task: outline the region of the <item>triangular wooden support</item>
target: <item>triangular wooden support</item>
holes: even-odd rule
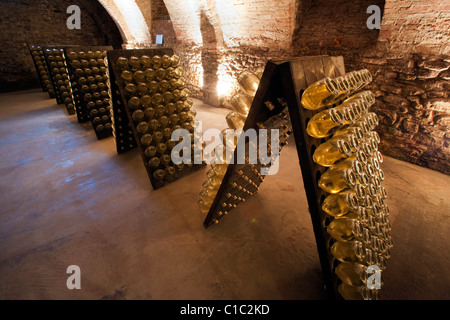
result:
[[[326,77],[336,77],[345,74],[344,62],[342,57],[317,56],[315,57],[303,57],[298,59],[286,61],[268,61],[257,92],[254,99],[244,127],[244,132],[251,128],[256,129],[263,128],[280,130],[280,148],[285,144],[288,136],[293,132],[297,149],[306,193],[322,269],[327,296],[331,299],[337,299],[337,278],[333,271],[334,258],[330,253],[331,239],[325,228],[327,216],[321,209],[321,203],[325,193],[319,188],[317,182],[324,169],[312,161],[312,150],[326,139],[313,139],[306,134],[306,122],[318,111],[310,111],[301,107],[300,100],[302,92],[311,84]],[[224,177],[221,185],[204,222],[206,228],[216,223],[244,199],[257,191],[256,187],[243,195],[242,189],[247,192],[248,178],[258,186],[264,181],[257,173],[261,165],[239,164],[230,164]],[[237,149],[233,157],[237,158]]]

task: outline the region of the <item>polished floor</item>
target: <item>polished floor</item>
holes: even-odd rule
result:
[[[98,142],[90,125],[77,123],[75,116],[68,116],[64,108],[37,89],[18,92],[0,94],[0,299],[324,299],[319,262],[295,148],[290,144],[282,152],[279,173],[266,179],[258,194],[209,229],[202,228],[203,218],[196,203],[206,172],[206,168],[156,191],[152,189],[137,149],[118,156],[112,137]],[[450,176],[386,157],[383,166],[386,176],[384,184],[389,194],[394,249],[384,276],[383,299],[450,299],[450,196]],[[196,100],[195,107],[205,127],[224,128],[227,111],[204,105]],[[81,290],[69,290],[66,286],[68,265],[78,265],[81,270]]]

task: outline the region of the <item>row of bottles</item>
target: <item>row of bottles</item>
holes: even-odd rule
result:
[[[345,75],[335,78],[326,78],[310,85],[303,93],[301,100],[303,107],[310,110],[317,110],[327,106],[331,106],[347,97],[352,95],[364,87],[372,81],[371,73],[366,69],[346,73]]]
[[[379,299],[379,291],[367,287],[367,267],[376,266],[383,271],[390,256],[393,244],[390,232],[389,209],[385,201],[387,194],[386,190],[382,185],[384,174],[381,168],[382,156],[378,149],[380,138],[374,130],[378,124],[378,116],[369,110],[375,102],[375,96],[369,91],[356,92],[372,81],[367,69],[349,73],[335,79],[326,78],[311,85],[304,92],[301,102],[306,109],[314,110],[343,101],[334,107],[315,113],[307,125],[307,133],[313,138],[322,139],[320,145],[313,151],[312,160],[327,169],[317,181],[319,188],[326,192],[326,196],[322,202],[321,209],[332,220],[325,225],[327,232],[334,241],[330,248],[330,253],[338,262],[334,272],[340,280],[338,291],[344,299]]]
[[[180,59],[177,55],[151,56],[143,55],[139,57],[119,57],[115,63],[121,73],[119,80],[122,85],[125,95],[128,109],[134,126],[139,138],[138,142],[141,146],[146,160],[146,164],[150,170],[153,179],[160,181],[167,180],[193,165],[194,149],[194,120],[197,113],[192,109],[193,101],[188,98],[191,92],[186,88],[187,82],[183,75],[183,68],[179,67]],[[191,164],[174,164],[171,159],[171,152],[178,142],[171,140],[173,131],[181,128],[188,130],[191,134]]]
[[[41,46],[36,46],[32,45],[30,48],[32,55],[37,71],[39,77],[41,81],[41,85],[44,92],[48,92],[50,97],[50,98],[54,98],[55,94],[52,82],[50,76],[47,64],[45,58],[44,53]]]
[[[110,105],[109,78],[105,62],[106,52],[98,50],[85,52],[80,50],[74,51],[67,53],[68,63],[72,71],[74,78],[72,82],[74,89],[74,95],[77,102],[77,112],[79,119],[84,120],[90,119],[96,133],[99,138],[103,138],[112,134],[111,106]]]
[[[239,137],[234,138],[232,142],[226,135],[227,129],[233,129],[234,130],[243,129],[247,117],[251,107],[252,102],[259,85],[260,79],[255,73],[248,71],[243,71],[237,78],[239,85],[239,91],[230,99],[230,103],[233,109],[226,117],[228,128],[222,131],[222,140],[224,148],[223,152],[224,164],[211,163],[211,168],[207,173],[207,180],[203,183],[199,201],[198,202],[201,212],[207,215],[213,202],[221,185],[228,168],[229,158],[226,156],[233,154]],[[222,201],[219,216],[228,213],[229,209],[237,206],[238,202],[244,200],[249,195],[247,188],[254,186],[247,181],[254,183],[251,176],[245,175],[241,172],[240,178],[247,179],[244,190],[235,190],[238,194],[234,192],[228,192],[229,196],[227,200],[232,202]],[[243,182],[234,181],[233,184],[241,186]],[[258,170],[254,170],[259,174]]]
[[[65,104],[67,110],[69,114],[73,114],[75,111],[72,88],[70,82],[66,63],[63,49],[53,48],[52,49],[46,48],[45,52],[49,67],[49,69],[52,75],[54,82],[55,95],[58,103],[61,104]]]

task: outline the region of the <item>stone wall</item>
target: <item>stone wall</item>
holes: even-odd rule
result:
[[[192,19],[174,30],[181,38],[175,47],[178,54],[184,58],[188,77],[195,95],[214,105],[221,104],[214,94],[221,85],[232,88],[236,85],[235,79],[238,73],[246,69],[255,70],[265,64],[268,59],[323,54],[344,56],[347,71],[366,68],[372,72],[374,80],[369,89],[376,93],[377,103],[373,110],[380,116],[380,124],[377,129],[382,138],[380,148],[385,155],[391,156],[450,174],[449,129],[450,125],[449,74],[449,41],[450,7],[445,2],[432,0],[418,1],[393,0],[353,1],[335,0],[332,5],[327,0],[306,0],[302,1],[286,1],[285,7],[294,7],[294,20],[289,24],[279,27],[280,40],[275,46],[272,41],[254,42],[250,40],[263,31],[243,27],[238,38],[228,41],[226,24],[239,24],[239,19],[215,19],[214,16],[227,17],[226,13],[220,12],[220,8],[210,6],[203,20],[201,15],[197,15],[198,21]],[[291,15],[282,10],[271,10],[266,6],[252,6],[251,15],[256,15],[271,28],[271,21],[277,21],[284,17],[284,21],[291,21]],[[378,5],[383,11],[381,30],[368,29],[366,23],[368,16],[366,10],[369,5]],[[205,8],[204,3],[198,0],[199,8]],[[248,1],[240,1],[240,5],[245,7]],[[246,38],[243,29],[252,34]],[[288,44],[284,39],[288,39],[291,31],[291,40]],[[171,16],[178,12],[168,9]],[[201,40],[196,40],[198,29]]]
[[[9,91],[39,86],[37,75],[26,44],[52,45],[56,44],[67,45],[111,45],[120,48],[122,41],[120,34],[114,22],[97,1],[81,0],[70,1],[70,4],[78,5],[81,10],[81,30],[69,30],[65,24],[69,16],[66,11],[69,5],[67,1],[57,0],[45,0],[39,1],[29,0],[9,1],[0,2],[0,26],[1,30],[0,37],[0,42],[2,46],[0,50],[0,91]]]

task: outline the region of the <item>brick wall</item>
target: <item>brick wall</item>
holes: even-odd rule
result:
[[[112,45],[120,48],[122,40],[116,25],[98,2],[86,0],[76,0],[69,3],[79,5],[81,12],[81,30],[69,30],[66,25],[67,17],[66,10],[68,6],[67,1],[55,0],[44,0],[40,1],[26,0],[18,1],[1,1],[0,6],[0,30],[0,42],[2,47],[0,51],[0,91],[7,91],[39,86],[38,80],[27,44],[62,44],[71,45],[75,44],[86,45]]]
[[[186,59],[187,75],[196,94],[215,106],[219,104],[213,93],[221,82],[230,87],[236,85],[234,79],[239,72],[245,69],[255,70],[271,58],[326,54],[344,56],[347,71],[368,67],[374,77],[374,81],[370,87],[377,95],[377,103],[374,108],[381,120],[378,130],[383,139],[380,149],[388,155],[450,174],[450,151],[449,147],[450,105],[448,94],[450,75],[449,39],[450,11],[445,1],[356,0],[352,1],[336,0],[331,4],[327,0],[277,1],[215,1],[215,7],[210,4],[214,1],[199,0],[193,2],[195,6],[181,6],[175,1],[166,1],[172,20],[176,20],[174,27],[177,38],[176,52]],[[369,5],[379,5],[383,12],[381,31],[367,29],[366,21],[369,16],[365,11]],[[191,15],[188,19],[182,20],[181,16]],[[203,10],[207,19],[201,19]],[[202,30],[209,30],[206,37]],[[205,28],[205,23],[211,27]]]

